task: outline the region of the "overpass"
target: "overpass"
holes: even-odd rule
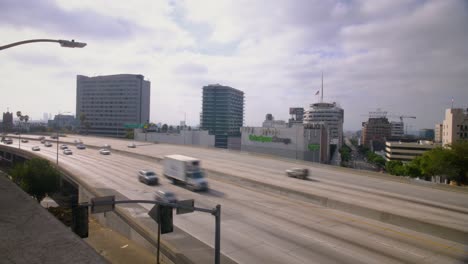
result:
[[[329,262],[352,263],[400,262],[419,263],[424,261],[438,263],[461,263],[467,260],[468,196],[466,189],[434,184],[420,183],[402,178],[252,154],[225,150],[137,142],[137,149],[128,149],[126,140],[79,136],[87,146],[112,145],[113,151],[111,156],[100,156],[95,147],[82,150],[73,149],[74,153],[71,157],[60,154],[59,163],[62,168],[96,190],[103,192],[117,192],[128,199],[151,199],[155,189],[167,189],[175,192],[180,199],[195,199],[198,206],[209,207],[219,203],[223,206],[221,250],[225,258],[240,263],[325,263]],[[161,186],[147,186],[138,182],[135,175],[138,169],[151,168],[161,175],[162,167],[159,161],[166,154],[183,154],[200,158],[207,173],[212,190],[208,193],[194,193],[163,180]],[[183,233],[212,248],[214,235],[213,220],[208,216],[194,213],[189,215],[177,215],[174,219],[178,232],[162,236],[164,240],[173,242],[172,247],[183,246],[183,241],[172,239]],[[311,172],[311,180],[305,181],[288,178],[284,175],[284,170],[296,166],[308,167]],[[120,208],[139,225],[149,220],[146,213],[149,208],[144,205],[135,208]],[[35,154],[51,160],[55,159],[55,147],[43,148]],[[37,142],[21,144],[28,152]],[[60,140],[64,142],[72,142],[76,138],[71,135]],[[18,148],[16,144],[1,147],[11,149]]]

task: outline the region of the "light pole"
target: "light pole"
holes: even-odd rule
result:
[[[6,49],[20,45],[38,42],[52,42],[59,43],[62,47],[73,48],[82,48],[86,46],[88,44],[80,42],[75,42],[74,40],[68,41],[70,40],[64,40],[44,39],[30,39],[32,40],[27,40],[16,42],[2,46],[0,46],[0,50]]]
[[[0,46],[0,50],[2,50],[6,49],[20,45],[39,42],[52,42],[59,43],[61,47],[72,48],[82,48],[86,46],[88,44],[81,42],[75,42],[74,40],[68,41],[70,40],[64,40],[44,39],[29,39],[31,40],[26,40],[12,43],[6,45]],[[57,166],[58,164],[58,141],[59,143],[58,136],[59,132],[57,130]]]

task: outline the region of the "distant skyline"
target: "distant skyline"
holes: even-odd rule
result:
[[[21,111],[36,120],[43,119],[43,113],[75,112],[76,94],[76,75],[94,76],[126,73],[143,75],[151,81],[151,122],[177,124],[186,117],[188,125],[198,125],[202,105],[202,86],[217,83],[239,89],[245,93],[245,126],[260,126],[267,113],[272,113],[276,119],[288,120],[289,107],[305,107],[319,100],[320,95],[315,95],[321,85],[321,72],[324,71],[324,101],[338,103],[344,110],[344,130],[359,130],[368,112],[380,108],[394,115],[416,115],[416,120],[406,120],[413,130],[421,128],[434,128],[434,124],[443,121],[445,109],[451,107],[453,98],[455,108],[468,108],[468,35],[465,30],[468,23],[468,2],[456,0],[429,0],[375,1],[353,0],[315,1],[311,0],[249,1],[105,1],[83,0],[79,1],[53,0],[23,1],[5,0],[0,2],[0,45],[33,38],[73,39],[89,44],[84,49],[65,49],[54,43],[29,44],[0,51],[0,111]]]

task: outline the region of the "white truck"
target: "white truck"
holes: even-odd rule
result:
[[[173,184],[181,183],[185,184],[187,188],[193,191],[204,191],[208,190],[208,184],[206,180],[203,175],[200,165],[200,160],[191,157],[180,155],[169,155],[164,157],[164,176],[172,180]]]

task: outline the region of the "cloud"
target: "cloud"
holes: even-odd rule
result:
[[[407,120],[415,127],[431,127],[443,118],[444,108],[449,107],[451,96],[455,97],[456,106],[467,107],[468,63],[468,36],[465,31],[468,20],[468,5],[465,1],[443,0],[366,1],[362,0],[338,1],[289,0],[269,1],[265,0],[249,1],[153,1],[137,0],[130,5],[128,1],[60,0],[53,1],[2,1],[0,8],[0,31],[3,41],[57,35],[79,39],[76,35],[86,36],[89,40],[86,49],[64,49],[48,44],[14,48],[1,58],[8,66],[0,64],[0,71],[10,76],[8,80],[0,79],[0,87],[12,87],[19,84],[25,87],[38,87],[51,97],[52,105],[37,108],[51,109],[74,110],[75,81],[73,73],[89,75],[124,73],[141,73],[152,81],[151,116],[157,121],[176,124],[186,111],[188,123],[198,124],[201,107],[201,90],[204,85],[215,83],[231,86],[246,92],[245,123],[249,125],[260,125],[266,114],[272,112],[277,119],[287,119],[289,106],[305,107],[319,99],[314,94],[320,88],[322,70],[324,74],[324,100],[339,102],[345,110],[345,129],[359,129],[364,115],[378,107],[393,113],[416,115],[417,120]],[[29,100],[13,90],[8,101],[0,97],[0,105]]]
[[[86,37],[96,39],[122,39],[134,37],[137,32],[143,29],[131,21],[117,17],[108,16],[104,16],[93,10],[87,9],[65,10],[60,8],[55,2],[50,0],[32,1],[24,1],[6,0],[0,2],[0,23],[18,28],[40,27],[42,31],[58,33],[65,33],[69,36],[74,36]]]

